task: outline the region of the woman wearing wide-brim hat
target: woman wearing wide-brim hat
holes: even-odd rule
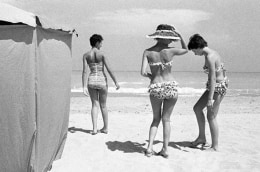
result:
[[[142,76],[147,77],[151,80],[149,87],[150,99],[153,111],[153,119],[152,123],[150,127],[149,136],[149,141],[147,149],[144,154],[149,157],[156,154],[168,158],[169,154],[168,151],[168,147],[170,136],[171,127],[170,124],[170,118],[174,107],[177,101],[178,95],[178,90],[177,88],[178,84],[175,80],[172,74],[172,68],[173,60],[174,56],[186,54],[189,51],[181,35],[177,32],[173,26],[165,24],[162,24],[157,27],[156,32],[150,35],[147,35],[148,38],[156,39],[156,44],[153,46],[145,50],[143,54],[141,73]],[[159,153],[155,153],[153,149],[153,144],[157,131],[159,125],[161,120],[163,125],[163,147]],[[170,43],[180,41],[181,45],[181,48],[169,46]],[[149,64],[151,73],[147,73],[146,69]]]

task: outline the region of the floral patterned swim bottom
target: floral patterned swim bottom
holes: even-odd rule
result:
[[[222,81],[215,84],[215,88],[214,92],[219,94],[223,96],[224,95],[226,94],[228,87],[228,81],[229,81],[227,77],[225,77]],[[206,89],[209,90],[210,86],[209,82],[207,82],[206,85]]]
[[[166,81],[168,82],[155,83],[151,84],[148,88],[149,88],[148,93],[149,91],[150,95],[159,99],[165,99],[176,98],[178,95],[178,91],[177,86],[178,88],[178,83],[175,81]]]
[[[91,73],[88,78],[88,87],[94,89],[106,89],[107,87],[107,78],[101,73]]]

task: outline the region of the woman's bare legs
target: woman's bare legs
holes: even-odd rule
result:
[[[153,150],[153,145],[154,139],[156,135],[161,119],[162,119],[163,125],[163,147],[161,153],[168,156],[168,147],[170,136],[171,129],[170,122],[170,117],[172,113],[174,107],[177,101],[177,95],[176,98],[162,100],[154,97],[150,95],[150,99],[153,111],[153,120],[150,128],[149,135],[149,141],[148,145],[147,152],[152,152]],[[162,107],[162,103],[163,105],[163,110]]]
[[[204,108],[206,107],[208,99],[208,91],[205,91],[203,94],[194,106],[193,109],[196,115],[196,117],[199,129],[199,135],[195,141],[192,144],[195,146],[201,143],[206,143],[205,128],[205,117],[203,111]]]
[[[95,89],[91,89],[93,88],[88,87],[88,91],[91,99],[92,105],[91,113],[93,128],[93,134],[96,134],[97,132],[97,124],[98,108],[98,103],[99,105],[98,98],[98,91]]]
[[[154,139],[156,135],[159,124],[161,120],[161,109],[163,100],[156,98],[150,95],[150,101],[152,106],[153,112],[153,119],[152,123],[150,127],[149,134],[149,141],[147,149],[147,152],[153,152],[153,145]]]
[[[223,99],[225,97],[219,94],[215,93],[214,96],[214,100],[213,108],[211,109],[207,109],[207,121],[208,119],[211,135],[212,143],[210,151],[211,150],[217,151],[218,149],[218,137],[219,133],[217,119],[217,115],[220,105],[220,104]]]
[[[105,133],[109,132],[108,131],[108,113],[106,104],[107,96],[107,88],[105,89],[100,89],[99,92],[99,99],[100,107],[102,115],[104,125],[102,129],[101,128],[100,132]]]
[[[168,147],[170,136],[171,131],[170,118],[174,107],[177,101],[178,96],[174,97],[176,98],[166,99],[163,102],[162,120],[163,126],[163,146],[161,152],[161,154],[163,154],[165,158],[166,157],[168,156]]]
[[[216,119],[219,108],[221,102],[224,97],[216,93],[214,93],[214,97],[213,98],[214,100],[213,109],[207,109],[207,121],[208,119],[211,134],[212,144],[211,148],[214,150],[217,150],[218,148],[218,134],[219,136],[218,128],[217,119]],[[203,144],[206,143],[205,128],[205,119],[204,115],[203,110],[206,106],[208,99],[208,91],[205,91],[204,93],[195,105],[194,108],[194,112],[195,112],[199,128],[199,135],[197,139],[193,142],[194,147],[195,146],[199,144]]]

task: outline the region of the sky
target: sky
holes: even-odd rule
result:
[[[89,44],[89,38],[93,33],[101,34],[104,38],[102,50],[108,58],[112,68],[115,71],[139,71],[141,67],[142,54],[145,49],[153,46],[156,42],[151,39],[147,39],[145,36],[154,32],[158,24],[171,24],[181,33],[187,45],[190,36],[197,33],[203,36],[208,43],[209,48],[216,50],[221,56],[224,63],[228,71],[233,72],[260,72],[260,0],[160,0],[91,0],[0,0],[0,2],[7,3],[27,11],[32,12],[40,17],[48,18],[59,25],[76,29],[79,36],[73,36],[73,46],[72,50],[73,58],[73,70],[82,70],[82,55],[91,48]],[[176,56],[173,71],[201,71],[204,63],[204,58],[200,56],[196,56],[191,52],[182,56]],[[171,46],[180,47],[180,42],[171,43]]]

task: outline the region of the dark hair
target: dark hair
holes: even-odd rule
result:
[[[103,39],[101,35],[97,34],[93,34],[90,38],[90,44],[92,47],[96,45],[97,42],[101,42]]]
[[[170,30],[174,31],[175,29],[173,26],[165,24],[162,24],[158,25],[156,30]]]
[[[193,34],[195,35],[191,36],[188,44],[188,49],[190,50],[192,49],[196,49],[200,48],[201,49],[208,46],[207,42],[204,40],[202,36],[198,34]]]

